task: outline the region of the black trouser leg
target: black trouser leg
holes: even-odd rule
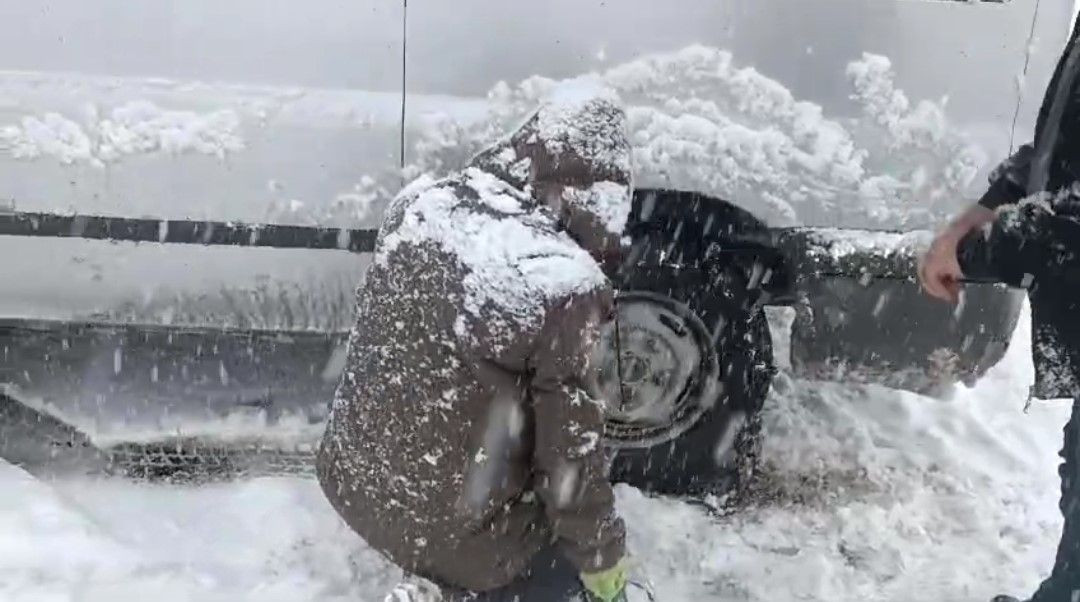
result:
[[[444,592],[445,599],[449,602],[575,602],[579,600],[582,592],[582,588],[576,569],[554,548],[550,548],[537,554],[526,573],[508,586],[495,590],[480,593]]]
[[[1054,567],[1051,575],[1040,587],[1031,602],[1080,602],[1080,400],[1074,401],[1072,415],[1064,430],[1064,443],[1061,453],[1063,461],[1059,469],[1061,480],[1061,495],[1060,506],[1064,519],[1064,527]]]

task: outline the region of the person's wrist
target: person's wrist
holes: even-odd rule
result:
[[[949,227],[937,235],[931,245],[930,252],[942,252],[949,251],[958,247],[961,241],[966,235],[966,231],[959,230],[954,227]]]
[[[942,234],[947,241],[957,245],[972,232],[980,228],[993,221],[996,215],[995,211],[989,209],[980,205],[973,205],[966,210],[950,223]]]
[[[941,246],[956,247],[971,232],[977,228],[978,224],[974,223],[970,220],[961,219],[951,223],[942,231],[937,236],[935,243]]]

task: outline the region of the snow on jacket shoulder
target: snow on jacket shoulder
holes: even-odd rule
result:
[[[1031,395],[1045,399],[1080,397],[1080,323],[1075,318],[1080,302],[1077,283],[1080,271],[1080,135],[1075,134],[1080,126],[1080,22],[1079,18],[1046,92],[1038,117],[1034,141],[1021,147],[992,173],[989,187],[979,203],[988,208],[1000,211],[990,239],[993,270],[1004,281],[1029,288],[1032,311],[1032,354],[1036,373]]]
[[[551,158],[519,144],[481,155],[472,166],[443,180],[420,180],[403,191],[388,209],[370,269],[358,292],[357,323],[351,334],[345,368],[318,458],[318,477],[332,505],[365,540],[407,570],[452,587],[482,592],[511,582],[538,551],[555,542],[583,572],[612,567],[624,554],[624,526],[615,513],[602,442],[603,406],[586,392],[590,351],[613,307],[613,291],[594,257],[615,239],[631,203],[628,172],[601,173],[595,161],[563,161],[563,167],[579,168],[557,199],[540,202],[534,193],[535,165]],[[597,109],[606,113],[592,136],[567,138],[589,140],[603,137],[628,154],[619,110],[607,102],[579,104],[586,118],[570,122],[595,124]],[[569,196],[603,182],[606,189],[583,201]],[[580,146],[560,149],[559,159],[587,155]],[[526,179],[507,173],[525,167]]]
[[[414,185],[392,203],[380,233],[375,260],[376,265],[385,267],[404,246],[422,254],[426,250],[452,258],[453,267],[461,272],[462,310],[454,326],[459,335],[486,330],[484,337],[496,341],[509,340],[538,331],[550,306],[576,295],[581,295],[609,287],[608,280],[591,255],[560,229],[550,209],[539,204],[522,191],[484,171],[473,167],[443,180]]]

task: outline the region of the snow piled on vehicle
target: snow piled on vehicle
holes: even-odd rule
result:
[[[55,112],[25,117],[19,123],[0,127],[0,151],[7,151],[14,159],[31,160],[44,156],[51,157],[63,164],[82,162],[99,167],[131,155],[162,152],[169,154],[197,153],[223,158],[227,154],[243,150],[244,144],[239,132],[239,117],[234,111],[227,109],[203,113],[162,109],[150,101],[132,101],[114,108],[105,116],[99,115],[96,107],[90,106],[85,113],[86,126]]]
[[[948,124],[945,100],[912,102],[895,84],[890,60],[868,53],[847,67],[853,99],[863,114],[857,118],[827,117],[820,105],[796,99],[786,87],[749,67],[739,67],[731,53],[713,47],[692,46],[673,53],[650,55],[612,68],[593,77],[618,92],[627,108],[637,186],[694,190],[730,200],[776,225],[823,224],[851,227],[922,227],[956,208],[985,162],[985,155]],[[468,157],[497,139],[561,82],[537,75],[514,85],[499,83],[488,93],[489,118],[461,120],[449,113],[429,113],[416,143],[410,173],[440,173],[464,164]]]
[[[1069,404],[1038,404],[1024,411],[1032,371],[1026,315],[1007,358],[973,389],[962,388],[946,401],[875,387],[859,387],[794,380],[782,373],[765,409],[764,469],[750,503],[730,513],[676,499],[653,498],[626,486],[618,487],[618,508],[626,519],[637,568],[667,600],[794,601],[823,602],[982,601],[1000,592],[1029,593],[1049,569],[1060,528],[1055,461]],[[312,479],[267,478],[199,487],[152,485],[113,480],[36,481],[17,468],[0,465],[0,599],[16,601],[52,599],[108,600],[127,599],[264,601],[322,600],[379,601],[401,576],[339,521]]]
[[[0,72],[4,134],[0,134],[0,171],[7,175],[1,196],[17,199],[17,209],[167,217],[375,228],[402,181],[395,152],[400,121],[399,94],[58,74]],[[659,186],[700,191],[727,199],[775,225],[816,225],[905,229],[930,226],[976,193],[985,157],[947,120],[945,101],[911,99],[896,87],[891,64],[883,56],[861,56],[847,69],[854,98],[852,115],[829,115],[817,104],[795,97],[784,85],[738,63],[738,58],[718,48],[694,46],[674,52],[643,57],[590,76],[618,93],[627,107],[637,187]],[[4,241],[5,252],[21,258],[0,275],[25,283],[7,303],[22,314],[64,318],[76,313],[137,314],[140,321],[169,322],[174,315],[187,314],[194,324],[262,323],[307,328],[313,323],[349,324],[352,316],[347,306],[330,319],[283,322],[278,318],[308,311],[284,301],[265,319],[249,316],[246,299],[262,295],[249,276],[256,270],[233,268],[227,256],[234,250],[169,249],[169,256],[202,266],[197,275],[184,270],[184,291],[176,291],[176,271],[156,269],[150,245],[131,248],[84,245],[73,259],[22,251],[34,242]],[[520,82],[495,85],[485,99],[412,94],[409,98],[406,181],[425,174],[438,178],[462,168],[477,152],[511,132],[559,82],[536,76]],[[308,288],[308,274],[296,277],[306,256],[296,253],[260,265],[259,275]],[[191,297],[206,298],[208,306],[229,307],[235,297],[245,302],[240,320],[218,321],[219,309],[202,315]],[[314,260],[304,271],[324,275],[347,259]],[[58,282],[80,282],[80,300],[54,293]],[[100,132],[105,121],[116,124],[115,142],[103,147]],[[8,158],[23,139],[35,139],[24,151],[38,160]],[[26,122],[41,122],[42,138],[31,137]],[[351,298],[353,283],[347,283],[333,296]],[[22,278],[24,273],[47,274],[51,280]],[[338,273],[352,279],[354,271],[339,267]],[[86,168],[91,162],[109,169]]]
[[[586,77],[613,89],[628,106],[637,186],[661,186],[700,191],[731,200],[776,224],[904,227],[926,226],[979,188],[987,159],[947,118],[947,100],[912,99],[896,87],[893,66],[887,58],[867,53],[846,67],[856,115],[828,115],[819,104],[799,99],[781,83],[739,62],[729,51],[698,44],[673,52],[645,56]],[[229,203],[208,204],[221,188],[202,188],[208,167],[204,162],[169,163],[170,170],[189,173],[190,203],[211,218],[371,226],[402,182],[394,156],[381,151],[395,140],[400,118],[400,96],[386,93],[57,74],[0,72],[0,89],[13,100],[2,108],[8,123],[0,126],[0,153],[21,162],[44,158],[66,165],[112,165],[141,156],[208,156],[229,158]],[[439,177],[462,168],[470,158],[514,129],[561,81],[536,75],[520,82],[498,83],[482,99],[410,94],[406,181],[425,173]],[[288,173],[266,174],[247,165],[248,156],[280,165],[324,165],[319,180]],[[296,127],[348,134],[353,140],[322,146],[297,136]],[[137,198],[142,208],[162,212],[141,190],[118,189],[127,181],[110,183],[109,193]],[[346,153],[357,157],[355,169],[324,169]],[[338,194],[326,194],[326,178],[334,179]],[[54,201],[20,199],[28,208]],[[261,206],[260,216],[246,211]]]
[[[926,229],[907,232],[851,230],[828,228],[811,229],[795,228],[783,231],[778,239],[780,245],[787,248],[789,253],[800,260],[800,270],[812,271],[819,275],[844,275],[855,278],[865,285],[882,278],[904,279],[914,281],[916,277],[918,259],[929,246],[934,234]]]

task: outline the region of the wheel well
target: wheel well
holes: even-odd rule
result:
[[[774,243],[771,231],[761,220],[748,211],[728,201],[700,193],[665,189],[640,189],[635,191],[626,233],[634,240],[634,247],[629,259],[630,263],[672,263],[687,267],[699,267],[704,265],[733,264],[742,267],[770,303],[789,297],[793,287],[789,262]]]

